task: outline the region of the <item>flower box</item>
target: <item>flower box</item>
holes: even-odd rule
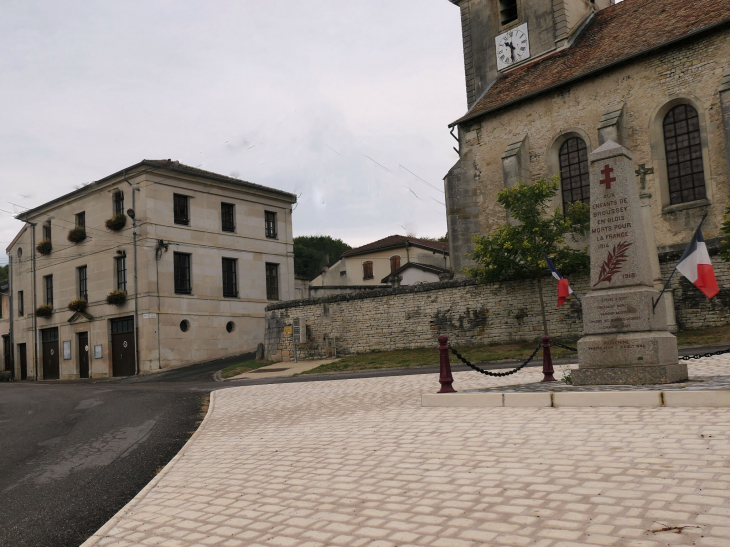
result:
[[[122,214],[116,215],[106,220],[105,223],[106,228],[112,231],[116,232],[122,230],[126,224],[126,216]]]
[[[84,227],[78,227],[70,230],[67,236],[67,241],[74,243],[80,243],[86,239],[86,232]]]
[[[88,305],[88,301],[81,299],[75,299],[68,304],[68,310],[76,312],[83,312],[87,309]]]
[[[36,249],[38,253],[45,256],[50,254],[52,250],[52,244],[50,240],[43,240],[36,245]]]
[[[107,303],[111,305],[118,306],[122,306],[126,302],[127,296],[126,291],[116,290],[110,293],[106,298]]]
[[[36,309],[35,313],[37,317],[45,318],[49,317],[53,314],[53,310],[52,306],[48,305],[41,305]]]

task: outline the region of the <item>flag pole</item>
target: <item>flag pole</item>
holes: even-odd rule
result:
[[[676,271],[676,267],[675,267],[666,283],[665,284],[659,296],[655,302],[653,298],[652,299],[653,305],[652,309],[653,313],[660,300],[670,283],[673,276]]]
[[[675,267],[666,283],[665,284],[659,296],[656,301],[656,303],[652,297],[653,306],[652,309],[653,313],[660,300],[667,288],[673,276],[676,271],[676,265]],[[702,224],[707,217],[709,211],[705,211],[705,212],[699,224],[697,230],[701,229]]]

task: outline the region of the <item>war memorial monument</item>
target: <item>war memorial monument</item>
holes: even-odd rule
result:
[[[665,302],[654,285],[650,254],[656,252],[654,241],[650,241],[642,220],[641,204],[631,154],[627,149],[612,141],[607,141],[590,155],[590,246],[591,290],[583,299],[584,336],[578,342],[579,369],[574,371],[572,377],[575,385],[627,384],[633,385],[673,383],[688,379],[687,365],[679,363],[676,337],[668,331]]]

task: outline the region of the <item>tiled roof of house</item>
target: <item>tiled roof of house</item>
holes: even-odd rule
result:
[[[382,239],[348,251],[343,254],[344,257],[358,255],[391,248],[404,247],[408,241],[409,245],[439,252],[449,252],[449,246],[448,242],[440,242],[399,235],[392,235]]]
[[[386,276],[381,281],[381,283],[388,283],[392,278],[396,277],[405,270],[411,268],[415,268],[427,272],[438,274],[451,272],[448,268],[445,268],[428,264],[424,264],[415,262],[408,262],[403,265]]]
[[[701,33],[711,28],[730,23],[730,0],[626,0],[596,13],[570,46],[555,53],[501,74],[492,86],[463,117],[450,125],[455,125],[497,109],[538,94],[622,62],[629,60],[682,38]]]

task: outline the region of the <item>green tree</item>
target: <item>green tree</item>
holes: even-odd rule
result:
[[[10,266],[7,265],[0,267],[0,281],[3,281],[8,280],[9,271],[9,267]]]
[[[312,279],[321,273],[323,267],[330,266],[340,259],[343,253],[351,249],[351,247],[339,239],[335,239],[329,236],[299,236],[294,239],[294,251],[295,275],[300,278],[307,279]]]
[[[544,331],[547,335],[547,328],[541,278],[548,271],[544,255],[548,255],[560,272],[565,275],[589,271],[590,261],[587,249],[574,249],[565,245],[567,235],[574,241],[586,234],[590,226],[588,206],[581,202],[573,203],[565,214],[559,209],[549,214],[550,202],[560,189],[557,177],[550,180],[541,179],[532,184],[520,183],[499,193],[497,198],[499,203],[507,209],[512,220],[498,227],[488,235],[476,236],[474,251],[467,256],[478,263],[476,267],[467,269],[466,273],[484,283],[524,279],[537,279]]]

